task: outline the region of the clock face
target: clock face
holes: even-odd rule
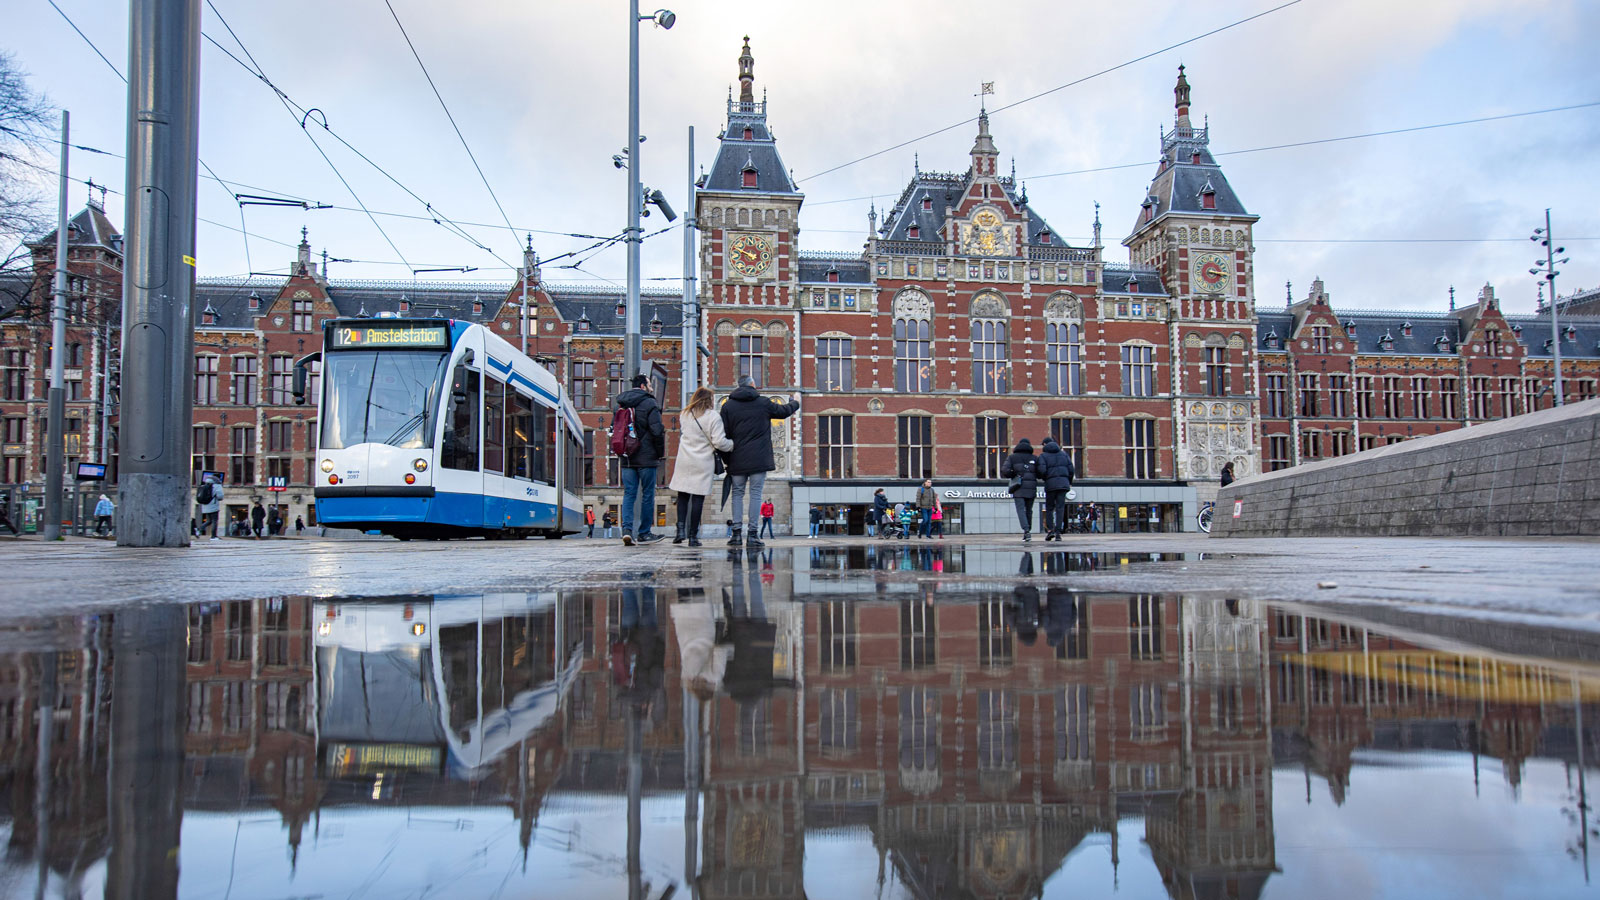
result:
[[[1213,253],[1202,253],[1195,257],[1192,266],[1193,281],[1197,291],[1209,293],[1221,293],[1226,290],[1231,280],[1228,262],[1223,256]]]
[[[766,237],[754,234],[742,234],[734,237],[729,244],[729,266],[738,274],[750,277],[759,275],[767,271],[772,259],[772,245]]]

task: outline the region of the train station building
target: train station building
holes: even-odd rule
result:
[[[1430,311],[1415,298],[1379,298],[1370,310],[1335,307],[1323,279],[1281,308],[1259,308],[1254,258],[1258,221],[1211,154],[1209,127],[1195,126],[1187,74],[1180,69],[1152,181],[1110,218],[1124,229],[1108,248],[1100,214],[1059,231],[1000,164],[1000,136],[980,114],[968,159],[914,174],[888,209],[870,211],[859,253],[805,251],[802,244],[803,195],[792,181],[770,126],[782,106],[756,97],[753,53],[746,41],[715,157],[696,194],[699,290],[706,383],[725,395],[744,374],[775,395],[804,392],[801,414],[774,427],[777,469],[766,483],[782,531],[803,532],[813,507],[822,510],[825,533],[863,534],[874,489],[904,501],[929,477],[944,498],[946,533],[1008,532],[1017,529],[999,463],[1019,439],[1057,439],[1078,467],[1076,512],[1096,503],[1102,528],[1112,531],[1190,531],[1198,504],[1213,496],[1224,464],[1240,477],[1539,409],[1553,404],[1553,358],[1559,342],[1567,400],[1593,398],[1600,378],[1600,324],[1590,292],[1561,299],[1560,333],[1552,336],[1549,313],[1506,315],[1488,284],[1470,301]],[[286,523],[316,524],[312,490],[317,408],[296,405],[289,393],[294,360],[321,348],[322,322],[335,317],[446,317],[481,322],[546,366],[565,384],[584,424],[583,494],[598,516],[621,505],[619,466],[606,447],[612,400],[621,392],[622,290],[545,284],[531,243],[512,283],[333,280],[303,231],[288,278],[199,279],[195,303],[193,472],[223,472],[227,522],[259,499]],[[122,238],[92,195],[69,224],[68,463],[104,461],[115,478]],[[48,316],[55,234],[32,243],[34,271],[0,281],[0,481],[15,497],[36,495],[43,480],[50,332]],[[675,448],[684,308],[679,291],[645,290],[641,315],[646,361],[661,373],[670,451]],[[1070,246],[1063,237],[1088,223],[1094,237],[1088,246]],[[671,521],[671,497],[658,493],[658,524]]]

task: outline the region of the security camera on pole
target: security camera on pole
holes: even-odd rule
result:
[[[1565,253],[1564,248],[1555,246],[1551,226],[1550,208],[1546,208],[1546,225],[1542,228],[1536,228],[1529,239],[1546,247],[1545,260],[1536,260],[1529,273],[1541,277],[1549,283],[1549,289],[1553,359],[1553,382],[1554,402],[1556,406],[1564,405],[1561,351],[1555,279],[1559,272],[1553,266],[1570,262],[1566,256],[1556,260],[1556,254]]]
[[[630,0],[629,95],[628,144],[625,164],[628,171],[628,226],[625,233],[627,248],[627,294],[625,304],[624,364],[625,378],[641,373],[642,343],[640,328],[640,246],[642,239],[640,222],[643,202],[643,190],[639,173],[639,144],[642,139],[639,134],[639,22],[648,20],[665,29],[670,29],[675,23],[675,14],[663,8],[648,16],[639,16],[639,0]],[[614,163],[622,167],[625,163],[614,158]]]

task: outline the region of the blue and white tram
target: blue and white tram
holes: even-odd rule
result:
[[[582,528],[582,426],[574,408],[554,375],[481,325],[449,319],[333,319],[324,324],[315,497],[318,523],[380,532],[402,538],[564,536]],[[295,395],[303,401],[307,369],[315,354],[300,361],[295,373]]]

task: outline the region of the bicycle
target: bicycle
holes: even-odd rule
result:
[[[1207,502],[1202,504],[1196,516],[1198,526],[1202,532],[1209,534],[1211,530],[1215,506],[1215,502]]]

